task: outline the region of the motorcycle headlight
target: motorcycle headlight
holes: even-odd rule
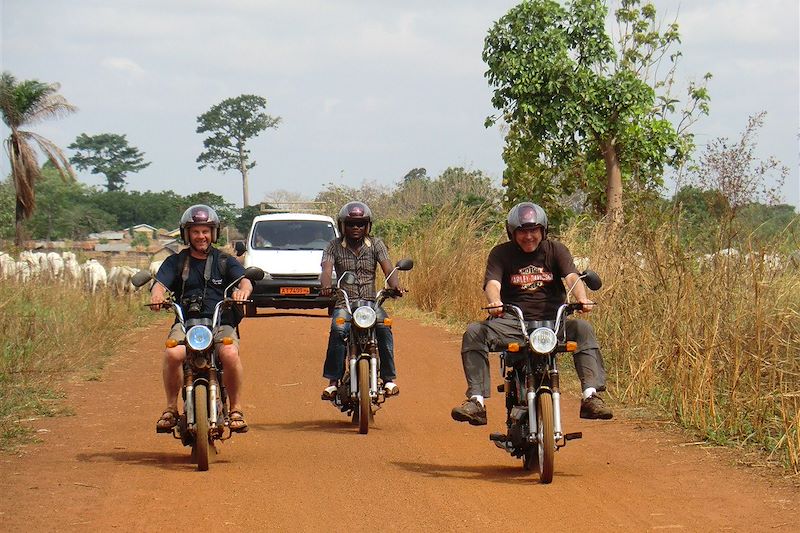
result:
[[[201,325],[196,325],[189,329],[186,335],[187,343],[192,350],[202,351],[208,348],[211,344],[213,340],[213,336],[210,329]]]
[[[356,309],[353,314],[353,321],[358,327],[364,329],[372,327],[375,324],[377,316],[375,310],[367,306],[361,306]]]
[[[551,352],[557,345],[557,338],[554,331],[546,327],[542,327],[534,330],[529,337],[533,350],[541,354],[546,354]]]

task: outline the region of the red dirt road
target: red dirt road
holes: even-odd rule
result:
[[[565,431],[582,431],[584,437],[556,453],[556,474],[552,485],[539,485],[537,477],[488,441],[488,433],[502,428],[504,416],[500,395],[489,400],[489,426],[477,427],[452,422],[449,409],[463,398],[464,383],[459,356],[460,337],[404,318],[394,320],[400,394],[378,412],[368,435],[360,435],[343,414],[318,398],[325,381],[320,377],[329,322],[322,312],[271,312],[242,323],[242,348],[246,373],[245,400],[251,431],[227,441],[208,472],[197,472],[179,441],[154,432],[154,423],[163,406],[160,382],[160,356],[168,322],[134,332],[129,345],[104,369],[101,382],[77,381],[67,389],[76,416],[34,421],[44,443],[25,447],[20,455],[0,457],[0,531],[170,531],[219,526],[230,531],[335,531],[576,530],[797,531],[800,526],[800,491],[785,483],[771,483],[751,469],[731,466],[725,454],[682,443],[678,438],[631,420],[580,421],[577,399],[567,393],[563,408]],[[498,376],[495,357],[491,371]]]

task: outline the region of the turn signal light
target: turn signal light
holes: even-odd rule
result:
[[[178,345],[178,341],[176,339],[170,338],[166,340],[165,345],[168,348],[173,348]]]
[[[569,352],[573,352],[577,350],[577,343],[574,341],[567,341],[566,344],[566,351]]]
[[[229,345],[233,344],[233,338],[229,337],[225,336],[227,337],[223,337],[222,342],[223,345]]]
[[[383,322],[385,326],[390,327],[392,324],[392,319],[388,317],[386,318],[385,318]]]
[[[507,350],[510,352],[519,352],[520,348],[519,343],[509,343],[508,346]]]
[[[337,317],[335,321],[337,325],[342,326],[344,325],[346,321],[344,317]]]

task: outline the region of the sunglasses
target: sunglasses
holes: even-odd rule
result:
[[[353,227],[362,228],[366,227],[367,223],[363,221],[348,221],[344,223],[346,227]]]

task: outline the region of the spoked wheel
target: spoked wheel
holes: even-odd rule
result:
[[[198,384],[194,390],[195,437],[192,449],[192,457],[197,463],[198,470],[203,471],[207,471],[209,467],[209,456],[213,449],[210,445],[209,440],[208,408],[207,391],[207,387],[203,384]]]
[[[369,429],[370,416],[371,412],[371,399],[369,393],[369,359],[365,358],[360,358],[357,364],[357,371],[359,395],[359,434],[367,434]]]
[[[537,435],[538,447],[538,461],[540,477],[540,482],[546,484],[552,482],[554,470],[555,440],[553,414],[553,402],[551,392],[542,392],[537,397],[537,414],[538,430]]]

